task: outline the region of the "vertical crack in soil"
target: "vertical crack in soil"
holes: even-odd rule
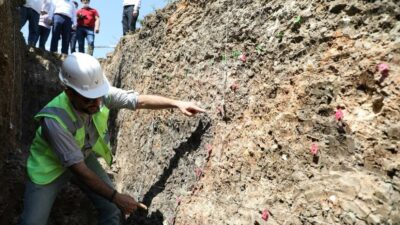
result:
[[[164,190],[168,179],[172,174],[174,170],[178,167],[179,160],[187,153],[193,152],[199,148],[201,143],[202,138],[211,125],[210,121],[204,121],[200,120],[196,129],[192,134],[187,140],[187,141],[180,144],[175,150],[175,155],[171,158],[169,162],[169,166],[165,168],[158,181],[155,182],[144,196],[142,201],[146,206],[150,207],[153,199],[160,193]],[[158,210],[148,215],[146,211],[137,211],[128,218],[125,224],[134,225],[162,225],[164,218],[163,214]]]

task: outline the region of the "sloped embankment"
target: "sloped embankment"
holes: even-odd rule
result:
[[[128,218],[128,224],[264,224],[260,213],[266,208],[270,214],[268,224],[400,224],[400,218],[400,162],[399,157],[400,141],[399,78],[400,48],[400,6],[394,1],[268,1],[246,1],[217,0],[213,1],[180,1],[146,18],[144,26],[140,31],[122,39],[115,52],[104,64],[115,85],[144,94],[159,94],[181,99],[197,101],[209,112],[196,118],[187,118],[174,111],[121,111],[117,114],[115,143],[116,149],[116,163],[113,169],[118,189],[138,197],[151,207],[148,214],[138,213]],[[388,77],[376,69],[379,62],[389,65]],[[335,113],[339,106],[344,114],[342,122],[335,120]],[[309,151],[313,144],[319,149],[314,158]]]

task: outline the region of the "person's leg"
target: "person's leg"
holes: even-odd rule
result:
[[[78,51],[84,53],[85,53],[84,46],[85,35],[85,31],[83,27],[78,27],[77,30],[76,38],[78,43]]]
[[[94,37],[95,39],[94,29],[91,29],[87,28],[86,31],[86,38],[88,46],[88,51],[86,52],[90,55],[93,55],[94,47]]]
[[[134,10],[134,6],[133,5],[128,7],[127,8],[127,16],[128,20],[127,18],[128,25],[127,23],[128,28],[127,32],[135,31],[133,30],[132,29],[132,24],[134,20],[133,14],[132,16]]]
[[[50,29],[49,28],[43,27],[41,25],[41,32],[39,44],[39,48],[43,49],[44,51],[45,49],[45,45],[48,39],[50,33]]]
[[[42,45],[44,32],[45,27],[44,27],[40,25],[39,26],[39,39],[38,37],[39,47],[40,49],[44,49]],[[36,47],[36,44],[35,45]]]
[[[124,7],[123,10],[122,19],[123,31],[123,35],[127,35],[126,34],[129,30],[129,20],[128,22],[129,17],[128,15],[129,7]]]
[[[57,52],[58,50],[58,44],[60,37],[64,20],[64,18],[60,15],[56,14],[53,16],[53,20],[52,35],[50,49],[51,52]]]
[[[71,32],[72,28],[72,21],[69,17],[65,16],[64,17],[64,22],[62,26],[61,37],[62,35],[62,45],[61,52],[64,54],[68,54],[69,45]]]
[[[131,18],[130,25],[130,31],[133,32],[136,30],[136,25],[137,19],[139,15],[139,11],[136,17],[132,16],[133,10],[132,8]]]
[[[39,35],[39,19],[40,15],[34,9],[30,8],[29,9],[29,30],[28,41],[28,45],[33,46],[35,46],[37,42]]]
[[[22,5],[19,9],[20,13],[20,29],[22,29],[22,28],[25,24],[27,20],[28,17],[27,12],[28,14],[27,9],[27,8],[23,6]]]
[[[77,31],[76,30],[71,32],[70,41],[70,52],[72,53],[76,51],[76,41],[77,43],[76,33]]]
[[[46,225],[52,206],[57,195],[60,190],[66,185],[69,180],[71,176],[69,172],[66,172],[54,181],[49,184],[45,185],[41,185],[35,184],[30,181],[27,182],[26,187],[24,198],[24,207],[23,212],[20,219],[20,225]]]
[[[89,187],[82,182],[77,179],[74,179],[75,183],[86,193],[93,203],[98,211],[99,215],[98,221],[98,225],[120,225],[121,219],[121,212],[119,208],[113,203],[99,195],[91,191]],[[85,161],[86,165],[111,187],[114,187],[113,183],[99,163],[94,153],[91,153]]]

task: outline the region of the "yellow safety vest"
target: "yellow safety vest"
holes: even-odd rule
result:
[[[32,182],[43,185],[51,182],[64,173],[66,169],[62,165],[47,141],[43,140],[41,128],[40,126],[36,131],[36,135],[30,148],[30,155],[27,162],[27,172]],[[85,128],[83,123],[79,121],[65,92],[63,92],[46,105],[34,118],[38,121],[45,117],[55,119],[66,131],[71,133],[81,150],[84,145],[85,137]],[[110,166],[112,162],[112,155],[109,140],[107,121],[108,121],[109,111],[108,107],[102,106],[100,111],[94,114],[92,118],[99,136],[92,149],[96,153],[105,159],[105,160]]]

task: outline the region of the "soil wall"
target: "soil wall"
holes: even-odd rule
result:
[[[119,111],[115,124],[115,139],[116,163],[112,169],[119,190],[132,194],[150,206],[148,213],[138,213],[128,218],[128,224],[266,224],[261,215],[265,210],[269,212],[268,224],[399,224],[400,179],[399,175],[400,103],[399,75],[400,47],[400,7],[398,1],[268,1],[200,0],[176,2],[146,18],[142,30],[122,38],[113,56],[105,62],[106,70],[116,86],[137,91],[142,94],[159,94],[179,99],[196,101],[209,112],[195,118],[184,117],[175,110],[159,111]],[[318,152],[314,157],[310,150]]]

